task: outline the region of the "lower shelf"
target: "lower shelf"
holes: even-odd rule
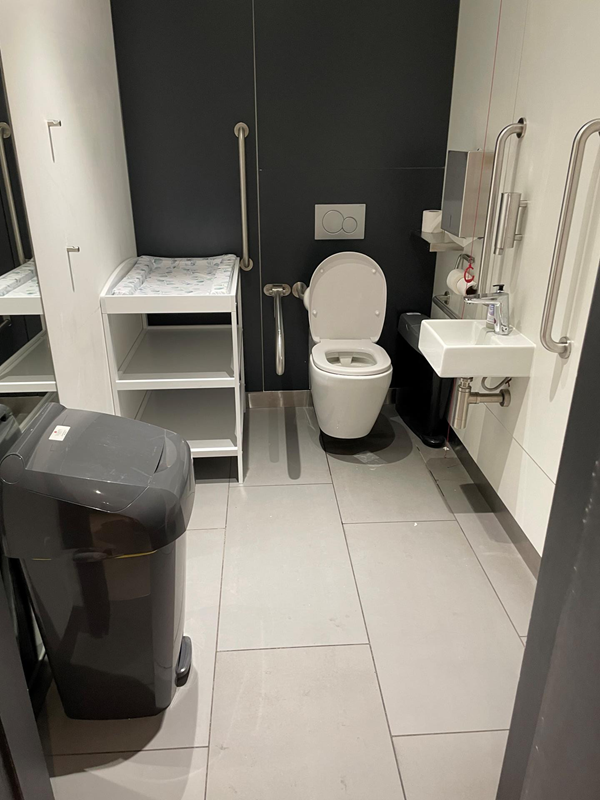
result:
[[[8,393],[37,392],[48,392],[56,390],[56,383],[48,339],[45,332],[40,332],[2,365],[0,369],[0,391]]]
[[[148,391],[137,415],[139,420],[174,431],[188,441],[193,457],[230,456],[238,454],[235,419],[235,398],[233,389],[182,389]]]

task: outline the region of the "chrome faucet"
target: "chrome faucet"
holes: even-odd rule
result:
[[[495,334],[508,335],[510,331],[509,314],[509,293],[505,292],[503,283],[493,286],[497,291],[487,294],[476,295],[465,298],[465,302],[471,304],[488,305],[487,323],[487,327],[494,330]]]

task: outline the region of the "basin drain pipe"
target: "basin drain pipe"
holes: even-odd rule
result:
[[[455,394],[455,399],[451,422],[453,429],[464,429],[467,423],[469,406],[473,404],[498,404],[502,407],[509,407],[511,399],[510,389],[503,389],[497,392],[493,392],[485,393],[472,391],[472,382],[473,378],[459,378]],[[505,379],[500,385],[509,380]]]

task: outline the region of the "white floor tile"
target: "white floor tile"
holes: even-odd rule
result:
[[[247,431],[245,451],[247,462],[245,485],[269,485],[330,483],[331,479],[326,457],[319,440],[320,431],[312,408],[290,408],[252,409],[247,412]]]
[[[218,654],[208,780],[207,800],[249,799],[280,800],[402,800],[402,791],[370,653],[367,646],[323,647],[225,653]]]
[[[357,643],[366,642],[366,635],[332,485],[309,486],[255,487],[232,487],[230,495],[219,639],[219,650]]]
[[[56,756],[49,759],[52,787],[56,800],[156,800],[203,800],[205,791],[207,748],[130,752],[96,755]]]
[[[495,800],[507,738],[507,731],[487,731],[481,732],[396,738],[394,741],[406,794],[406,800]]]
[[[352,525],[345,527],[375,661],[393,735],[509,728],[510,721],[523,650],[522,644],[457,523],[438,522]]]
[[[208,738],[213,678],[224,531],[190,531],[187,535],[187,580],[185,633],[193,639],[193,665],[192,672],[185,686],[178,688],[171,706],[164,712],[154,717],[120,720],[72,720],[65,715],[55,686],[50,691],[46,709],[41,715],[39,725],[45,752],[57,754],[76,754],[207,746]]]
[[[386,414],[382,414],[370,435],[360,440],[345,442],[327,439],[328,458],[343,523],[425,520],[446,520],[454,519],[445,502],[408,431],[398,418],[386,408]]]
[[[225,527],[226,523],[227,504],[230,481],[231,460],[227,458],[212,458],[208,459],[196,459],[194,463],[196,480],[195,503],[187,530],[208,529],[221,529]]]
[[[528,629],[536,586],[536,581],[514,545],[492,512],[486,513],[457,514],[456,518],[468,539],[519,634],[525,637]]]

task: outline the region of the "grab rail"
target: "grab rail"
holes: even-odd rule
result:
[[[574,138],[567,174],[550,271],[540,333],[541,342],[546,349],[566,359],[570,356],[572,343],[567,336],[562,336],[558,341],[553,339],[552,332],[568,242],[571,227],[585,149],[588,139],[595,133],[600,133],[600,119],[593,119],[582,126]]]
[[[507,140],[513,135],[522,138],[526,130],[526,121],[522,118],[516,123],[512,123],[501,130],[496,140],[493,163],[490,190],[485,225],[483,247],[479,278],[479,292],[485,294],[488,290],[487,284],[494,239],[494,228],[496,221],[496,214]]]
[[[20,265],[24,263],[25,259],[15,204],[4,144],[4,139],[10,137],[12,133],[10,126],[4,122],[0,122],[0,168],[4,181],[10,219],[17,251],[17,257]]]
[[[238,139],[239,171],[240,175],[240,190],[241,212],[242,234],[242,257],[240,265],[243,270],[248,271],[252,269],[253,263],[249,256],[248,231],[247,196],[246,166],[245,149],[245,139],[249,133],[249,128],[245,123],[241,122],[235,125],[234,129],[234,133]]]
[[[283,375],[285,370],[285,341],[281,298],[290,294],[291,290],[289,284],[267,284],[264,288],[264,294],[274,298],[275,336],[275,366],[277,375]]]

